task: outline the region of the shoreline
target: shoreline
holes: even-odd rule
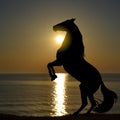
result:
[[[36,117],[32,116],[21,116],[6,114],[0,114],[0,120],[119,120],[120,118],[120,114],[90,114],[88,115],[80,114],[77,116],[68,115],[62,116],[56,116],[58,117],[54,116],[56,117],[48,116],[41,116],[37,117],[36,115]]]

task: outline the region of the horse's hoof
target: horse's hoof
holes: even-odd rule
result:
[[[55,75],[51,76],[51,81],[55,80],[57,77],[58,76]]]
[[[86,113],[82,114],[86,116],[90,115],[90,112],[88,112]]]
[[[74,116],[78,116],[80,114],[77,112],[75,112],[71,115]]]

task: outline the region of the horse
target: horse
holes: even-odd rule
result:
[[[74,22],[75,20],[76,19],[72,18],[57,24],[53,26],[53,30],[56,31],[65,31],[66,33],[64,40],[61,46],[57,51],[56,58],[56,60],[47,64],[48,71],[51,78],[51,81],[55,80],[57,77],[57,75],[55,73],[54,66],[63,66],[63,67],[67,73],[68,73],[73,77],[80,82],[79,88],[80,88],[81,95],[81,99],[82,103],[79,109],[72,114],[73,115],[78,115],[85,107],[88,103],[87,99],[88,97],[91,104],[91,108],[90,106],[89,110],[85,113],[88,114],[92,111],[94,111],[100,113],[106,112],[110,110],[117,99],[117,94],[106,87],[103,82],[100,73],[95,67],[85,60],[84,55],[84,46],[81,32],[80,31]],[[101,92],[103,95],[103,101],[101,101],[95,100],[94,95],[94,94],[99,88],[100,86],[101,88]]]

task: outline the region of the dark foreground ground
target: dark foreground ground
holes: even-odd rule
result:
[[[73,116],[69,115],[57,117],[47,117],[49,116],[41,117],[34,117],[20,116],[10,115],[0,114],[0,120],[120,120],[120,114],[95,114],[83,115]]]

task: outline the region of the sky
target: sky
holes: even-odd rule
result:
[[[60,45],[56,43],[55,38],[58,34],[64,34],[66,33],[54,32],[52,26],[56,24],[65,20],[73,18],[76,18],[76,24],[79,28],[83,36],[83,40],[85,48],[85,59],[92,64],[102,73],[120,73],[120,12],[120,0],[0,0],[0,73],[44,73],[48,72],[46,66],[48,62],[55,60],[56,52]],[[63,67],[57,68],[56,66],[56,71],[59,72],[63,71]]]

